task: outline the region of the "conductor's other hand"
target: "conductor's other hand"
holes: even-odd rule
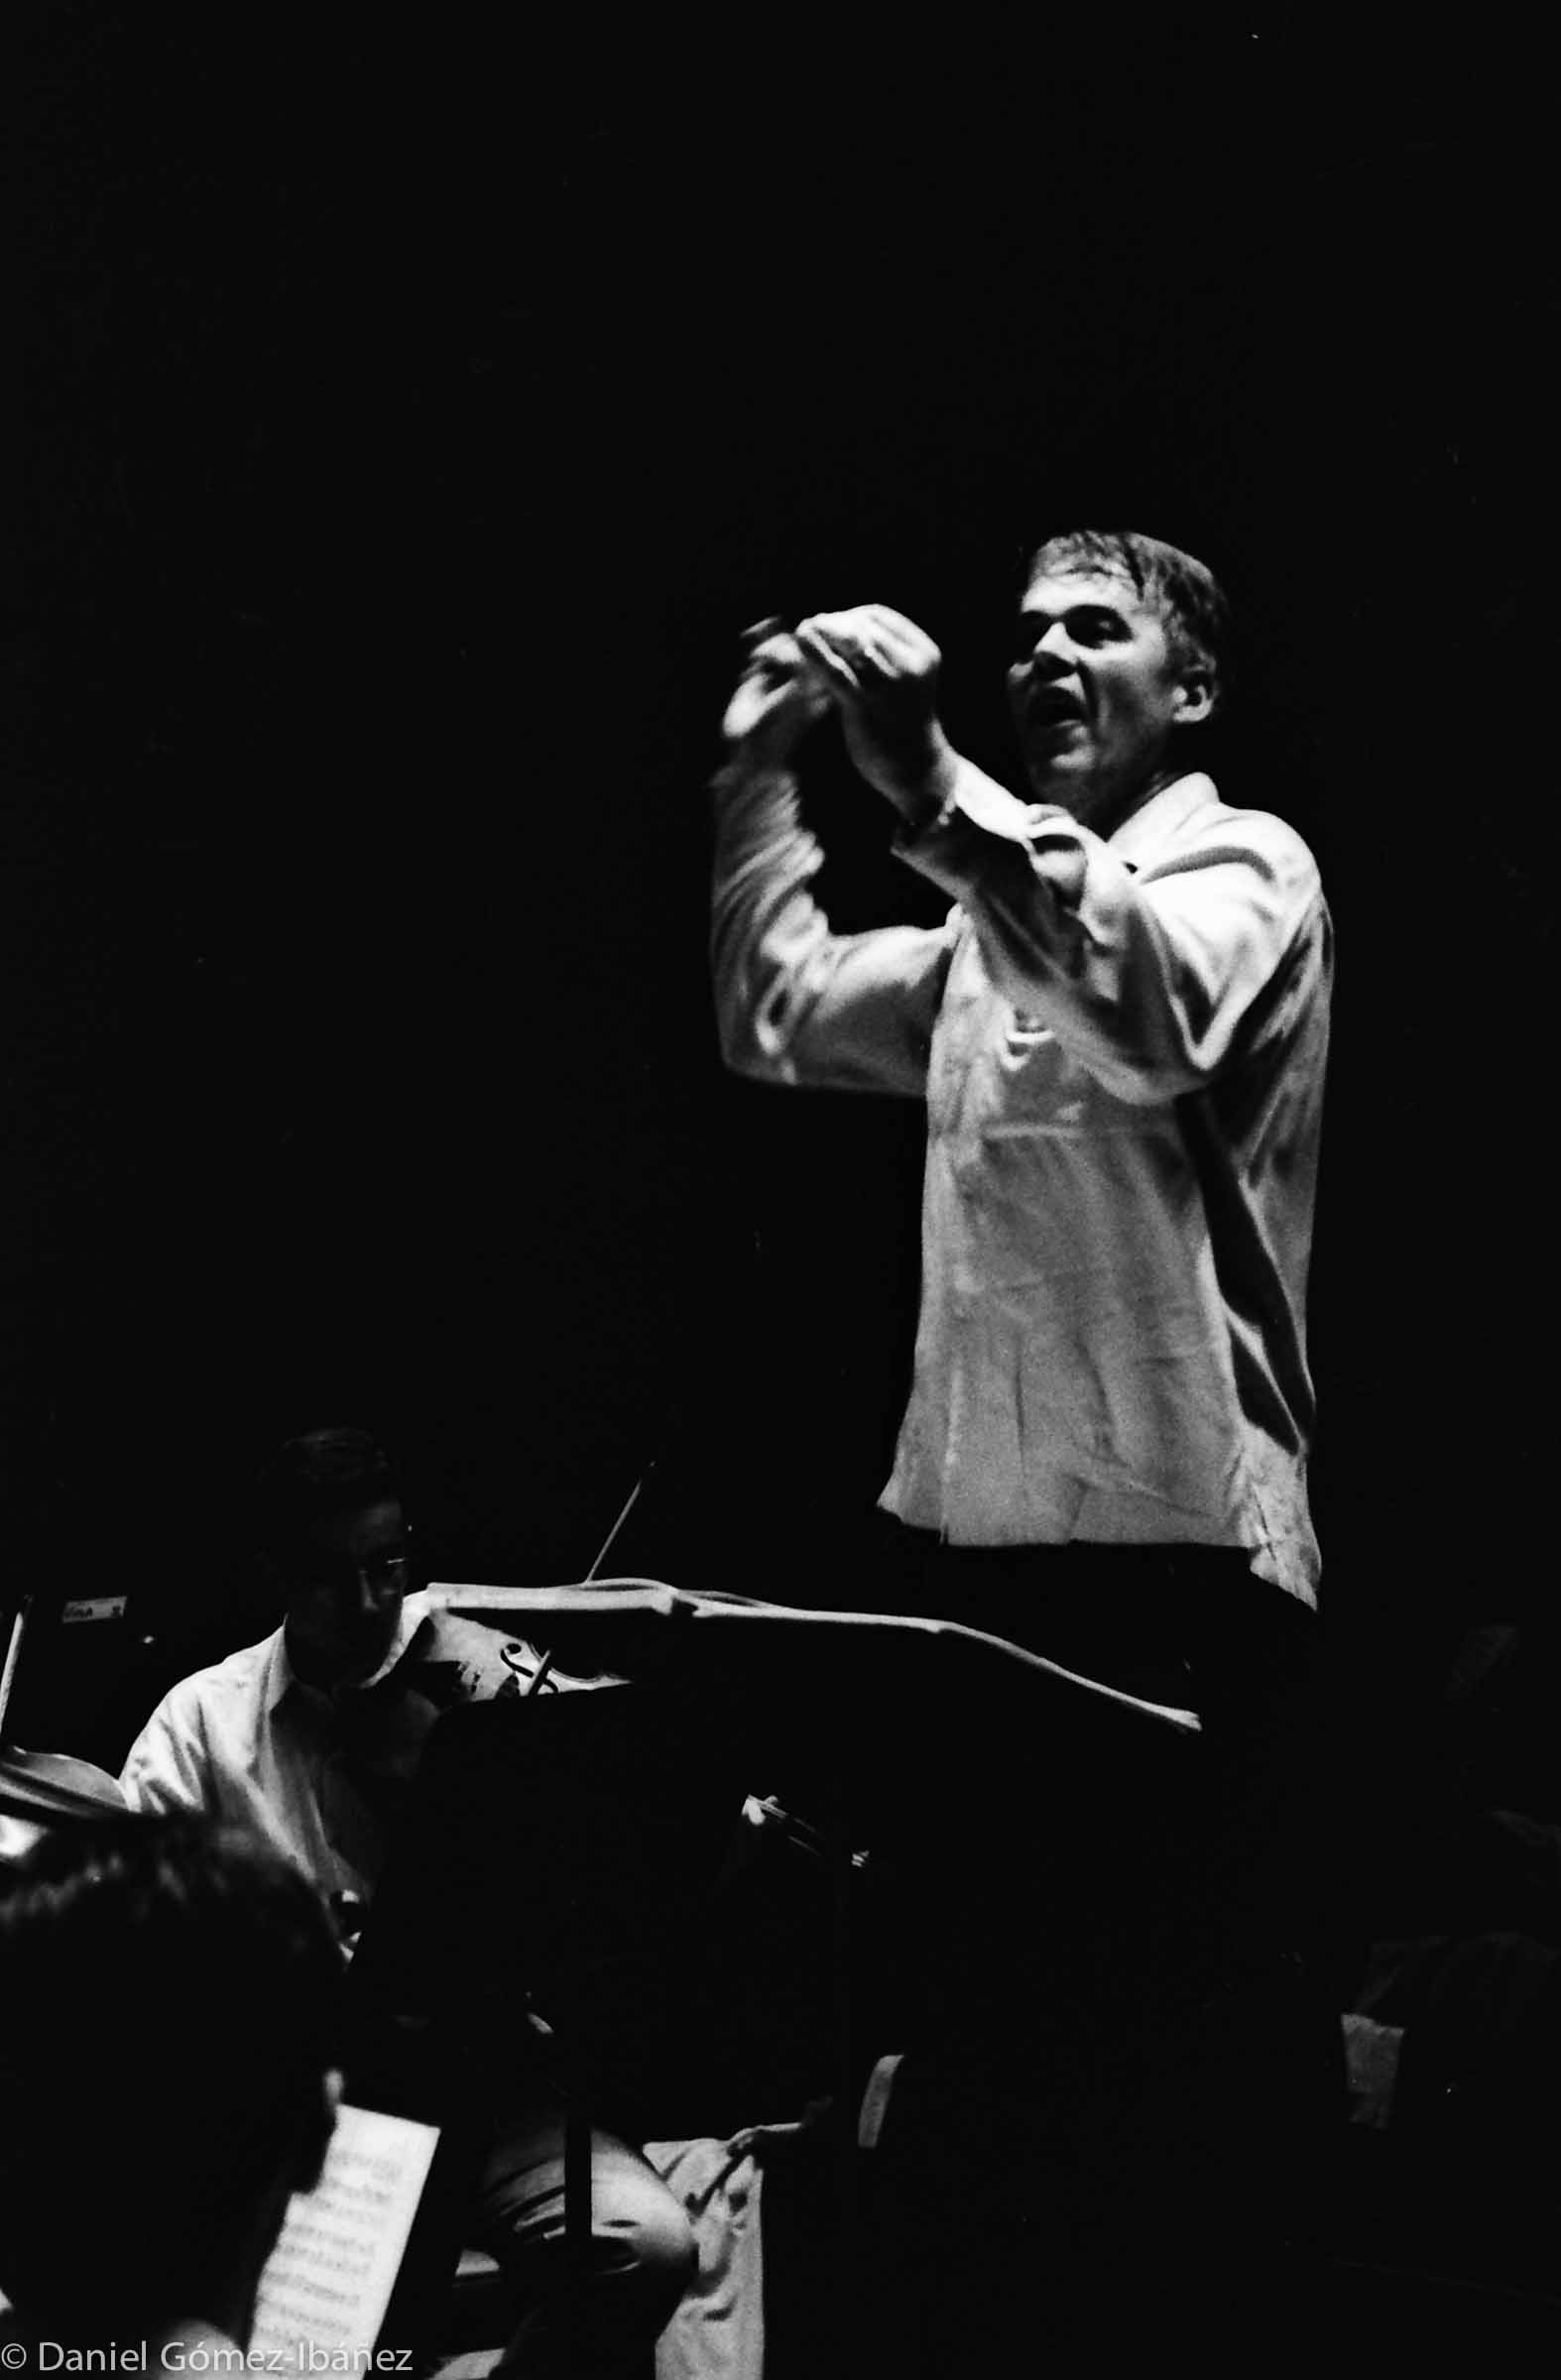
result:
[[[744,632],[748,658],[723,720],[723,734],[733,751],[755,767],[787,767],[809,726],[832,703],[829,688],[779,620],[769,618]]]
[[[879,604],[813,616],[798,625],[793,642],[831,692],[840,715],[848,751],[859,773],[908,819],[924,815],[929,798],[940,799],[951,752],[937,716],[936,699],[940,653],[930,638],[906,617]]]

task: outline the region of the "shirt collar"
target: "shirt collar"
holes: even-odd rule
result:
[[[354,1691],[364,1691],[385,1679],[401,1662],[429,1610],[429,1597],[425,1590],[405,1596],[395,1636],[383,1661],[369,1678],[354,1682]],[[309,1695],[319,1692],[300,1678],[288,1656],[285,1623],[270,1640],[262,1698],[266,1710],[274,1712],[294,1689]]]
[[[1198,810],[1217,803],[1218,797],[1213,781],[1205,773],[1195,772],[1173,779],[1130,815],[1109,839],[1109,847],[1127,864],[1138,870],[1152,860],[1160,844],[1178,832]]]

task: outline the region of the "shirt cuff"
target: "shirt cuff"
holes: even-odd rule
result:
[[[1084,853],[1076,821],[1058,805],[1025,803],[966,761],[955,764],[941,802],[929,802],[924,813],[901,828],[893,846],[900,859],[959,898],[979,887],[999,853],[1019,848],[1046,879],[1053,893],[1075,901],[1083,889]]]

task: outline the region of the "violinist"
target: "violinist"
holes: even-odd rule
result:
[[[283,1446],[259,1476],[255,1522],[256,1560],[285,1621],[272,1635],[181,1681],[163,1699],[131,1748],[121,1779],[132,1807],[149,1811],[199,1810],[228,1819],[268,1839],[308,1874],[351,1934],[352,1912],[374,1893],[424,1738],[441,1711],[456,1703],[577,1688],[585,1682],[552,1670],[533,1646],[436,1608],[414,1583],[412,1536],[388,1459],[366,1432],[341,1428],[315,1430]]]
[[[436,1609],[414,1583],[412,1537],[386,1454],[360,1429],[318,1429],[286,1443],[261,1473],[256,1520],[257,1556],[287,1615],[272,1635],[180,1682],[158,1707],[130,1750],[121,1781],[133,1809],[216,1815],[269,1842],[316,1884],[350,1943],[357,1910],[374,1895],[425,1737],[441,1710],[461,1702],[584,1688],[592,1682],[557,1674],[532,1645]],[[506,2094],[479,2189],[480,2235],[505,2268],[526,2313],[509,2352],[531,2374],[564,2370],[573,2345],[564,2295],[564,2103],[541,2065]],[[647,2162],[624,2141],[593,2127],[589,2331],[593,2372],[637,2372],[683,2292],[695,2258],[687,2216]]]

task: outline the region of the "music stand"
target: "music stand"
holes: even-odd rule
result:
[[[1079,1803],[1089,1803],[1088,1840],[1120,1846],[1179,1800],[1199,1723],[1190,1711],[1146,1703],[953,1621],[796,1608],[623,1579],[541,1590],[435,1584],[429,1593],[451,1612],[514,1628],[544,1644],[560,1670],[633,1678],[635,1683],[466,1707],[443,1715],[427,1742],[409,1818],[378,1892],[354,1964],[354,1987],[398,2014],[504,2026],[503,1993],[518,1980],[535,1990],[549,2021],[567,2020],[572,2074],[564,2168],[568,2252],[580,2270],[589,2236],[589,2122],[634,2099],[660,2043],[654,1992],[635,1998],[639,1979],[684,1965],[746,1795],[810,1765],[822,1787],[821,1829],[832,1879],[836,2090],[844,2113],[853,2085],[850,1992],[853,1849],[886,1844],[929,1875],[927,1926],[942,1926],[948,1956],[1013,1878],[1017,1832],[1025,1864],[1045,1865],[1051,1907],[1081,1908],[1114,1860],[1078,1848]],[[837,2175],[840,2237],[847,2251],[855,2221],[855,2138],[844,2126]],[[1042,1844],[1033,1841],[1019,1795],[1065,1813]]]

